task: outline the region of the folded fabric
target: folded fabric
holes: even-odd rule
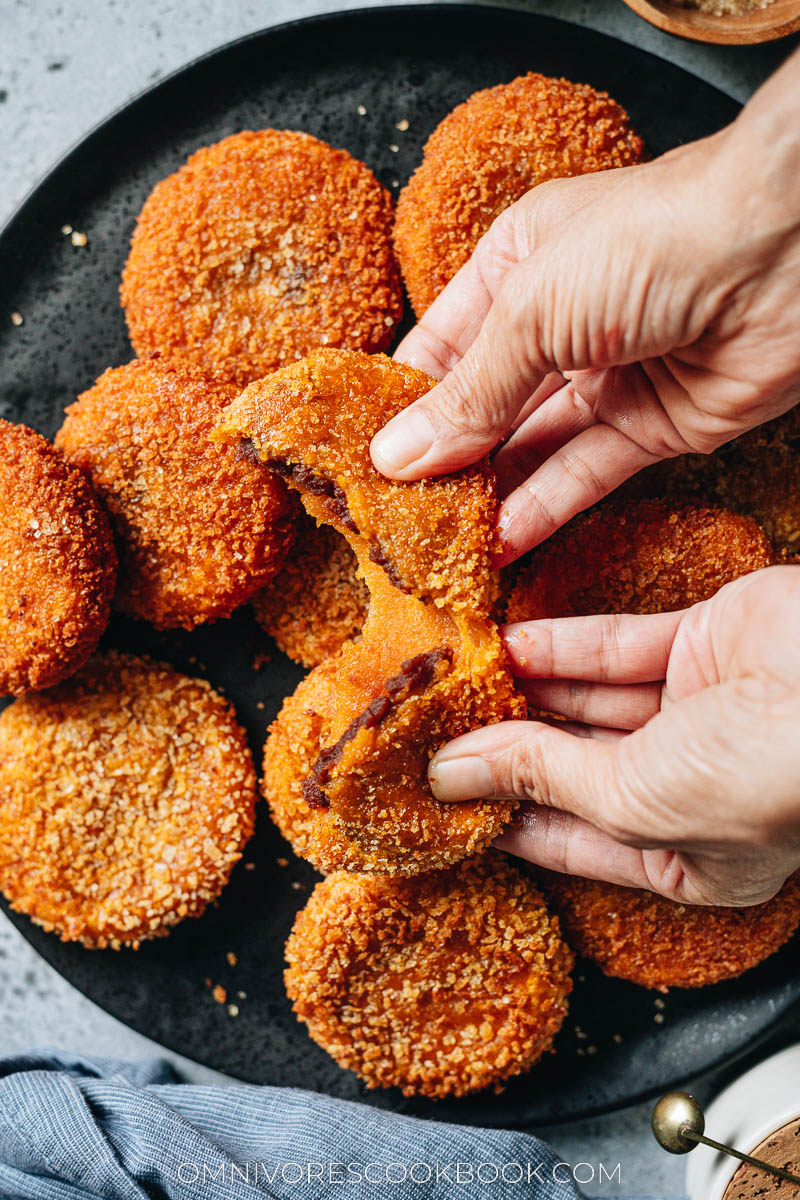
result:
[[[0,1059],[0,1197],[7,1200],[241,1200],[262,1196],[285,1200],[376,1200],[389,1195],[401,1200],[579,1200],[572,1172],[542,1141],[525,1133],[466,1127],[406,1117],[300,1090],[242,1085],[220,1088],[181,1084],[165,1060],[130,1063],[44,1052]]]
[[[557,1170],[557,1158],[538,1140],[523,1134],[461,1127],[417,1120],[299,1090],[248,1086],[217,1088],[181,1084],[163,1060],[132,1064],[47,1053],[0,1060],[0,1194],[16,1200],[139,1200],[154,1196],[180,1200],[250,1200],[253,1196],[317,1200],[334,1195],[350,1200],[393,1194],[399,1199],[442,1200],[453,1196],[503,1200],[515,1196],[574,1200],[578,1195],[566,1164]]]

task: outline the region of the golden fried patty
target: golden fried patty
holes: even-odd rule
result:
[[[719,448],[711,455],[683,455],[648,469],[639,478],[639,488],[686,501],[714,503],[754,518],[765,531],[781,554],[792,556],[800,552],[800,404],[787,413],[744,434]]]
[[[368,590],[363,580],[358,577],[356,556],[347,541],[330,526],[319,525],[303,512],[297,523],[294,543],[281,570],[271,583],[254,597],[252,605],[257,620],[284,654],[307,668],[315,667],[338,651],[344,643],[359,634],[364,624],[368,605]]]
[[[106,625],[116,578],[116,560],[109,520],[87,480],[79,471],[71,468],[44,438],[27,427],[0,421],[0,695],[17,695],[27,690],[52,686],[76,671],[92,654]]]
[[[78,941],[89,947],[116,947],[163,935],[183,918],[199,916],[220,893],[253,830],[256,784],[250,752],[230,706],[203,681],[182,676],[166,665],[113,653],[93,659],[75,678],[46,693],[30,693],[0,713],[0,888],[15,909],[68,941]]]
[[[305,700],[288,700],[266,747],[265,783],[273,814],[294,845],[322,870],[347,869],[408,874],[449,865],[485,847],[507,822],[515,801],[472,801],[455,806],[436,801],[427,782],[427,764],[437,749],[452,738],[477,727],[524,713],[524,700],[516,694],[505,651],[490,615],[495,590],[489,564],[495,541],[496,498],[493,475],[486,463],[445,477],[408,484],[393,483],[374,470],[369,455],[370,438],[389,419],[431,387],[431,378],[382,357],[329,349],[250,386],[222,417],[219,437],[244,442],[249,452],[291,482],[311,516],[336,528],[350,542],[371,597],[361,639],[345,643],[330,667],[324,662],[301,686]]]
[[[182,168],[156,185],[139,216],[120,290],[134,349],[140,357],[158,350],[167,356],[186,357],[208,371],[243,385],[323,344],[373,351],[387,347],[402,314],[402,292],[391,248],[392,203],[389,195],[363,163],[305,133],[270,130],[240,132],[193,154]]]
[[[399,1087],[405,1095],[462,1096],[527,1070],[548,1050],[566,1015],[572,958],[534,885],[495,853],[447,869],[405,880],[335,873],[316,886],[287,943],[286,992],[313,1039],[343,1067],[355,1071],[371,1087]]]
[[[532,73],[489,89],[478,91],[444,118],[428,139],[422,161],[398,200],[394,243],[414,310],[418,319],[467,260],[496,217],[531,188],[546,181],[635,164],[643,158],[642,141],[632,130],[626,111],[610,97],[589,87]]]
[[[800,873],[793,875],[774,899],[759,905],[742,909],[683,905],[647,891],[542,871],[539,876],[548,901],[560,918],[565,937],[575,950],[600,965],[607,975],[622,978],[643,986],[664,991],[671,987],[698,987],[737,977],[774,954],[792,935],[800,922]]]
[[[767,536],[752,519],[716,507],[682,504],[673,507],[662,501],[644,500],[622,504],[613,501],[578,517],[536,550],[517,576],[507,606],[507,620],[511,622],[557,617],[623,612],[648,614],[680,609],[710,598],[725,584],[776,561]]]
[[[68,459],[87,473],[111,514],[121,561],[115,606],[129,615],[145,619],[159,628],[187,627],[228,615],[272,579],[282,564],[293,535],[289,498],[279,478],[265,480],[257,465],[237,458],[235,450],[211,442],[209,435],[222,412],[236,395],[236,387],[215,381],[197,371],[172,366],[153,358],[109,370],[70,407],[55,443]]]

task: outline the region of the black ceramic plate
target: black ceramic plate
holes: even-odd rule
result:
[[[518,12],[451,5],[377,9],[314,19],[270,30],[224,48],[165,80],[112,116],[75,148],[36,189],[0,236],[0,415],[29,423],[49,436],[59,427],[63,408],[105,368],[131,356],[116,293],[135,216],[152,186],[197,147],[243,128],[270,126],[304,129],[365,160],[395,193],[419,161],[424,141],[439,119],[474,90],[534,69],[606,88],[626,106],[653,155],[717,129],[736,115],[731,99],[666,62],[584,29]],[[152,1038],[200,1062],[250,1081],[299,1086],[418,1114],[491,1125],[539,1123],[619,1105],[722,1060],[759,1035],[800,996],[800,977],[792,947],[737,983],[667,997],[662,1017],[653,995],[580,966],[569,1025],[559,1037],[557,1053],[501,1095],[437,1104],[404,1101],[397,1094],[367,1092],[311,1042],[290,1011],[282,985],[282,947],[296,912],[316,879],[309,867],[293,858],[264,813],[247,857],[254,869],[239,868],[216,909],[136,953],[90,952],[57,941],[11,913],[12,920],[49,963],[101,1006]],[[252,667],[257,653],[274,650],[245,612],[190,635],[160,635],[139,624],[115,620],[105,643],[157,655],[183,670],[203,674],[234,700],[259,760],[265,729],[301,672],[275,651],[262,671]],[[208,981],[224,986],[238,1016],[213,1000]],[[66,223],[88,235],[88,246],[76,248],[60,230]],[[20,327],[9,320],[16,310],[24,317]]]

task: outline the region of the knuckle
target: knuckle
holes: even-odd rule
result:
[[[586,719],[589,708],[590,692],[586,685],[578,681],[570,680],[567,687],[567,702],[570,715],[579,722]]]
[[[526,241],[531,250],[552,234],[554,227],[563,221],[565,214],[565,194],[570,191],[571,179],[553,179],[540,184],[530,191],[518,203],[524,212],[526,227]]]
[[[493,222],[488,231],[480,238],[473,255],[480,279],[492,298],[496,295],[507,272],[520,261],[521,256],[518,234],[519,222],[514,211],[515,205],[503,211]]]
[[[570,838],[564,836],[564,831],[559,822],[554,819],[555,815],[553,809],[544,809],[540,815],[539,821],[541,832],[541,845],[542,857],[547,863],[550,868],[565,874],[570,873],[571,858],[570,849]]]
[[[430,415],[437,433],[456,433],[485,434],[499,440],[504,431],[502,417],[488,389],[484,388],[476,378],[474,371],[464,358],[455,370],[448,375],[437,391],[436,402],[431,404]]]
[[[566,447],[561,453],[561,464],[564,472],[581,495],[589,495],[596,499],[606,494],[608,488],[605,480],[593,467],[590,461],[582,454]]]
[[[539,542],[543,541],[560,527],[564,518],[556,509],[542,499],[536,486],[529,482],[523,485],[528,498],[528,503],[531,510],[529,515],[532,519],[531,523],[537,529],[537,538]]]
[[[448,341],[426,325],[424,319],[416,326],[415,335],[419,347],[434,365],[438,366],[441,376],[451,371],[457,366],[460,356],[456,348]]]
[[[621,616],[617,614],[612,614],[602,624],[600,628],[600,642],[598,654],[598,660],[602,665],[600,672],[603,682],[608,681],[614,663],[618,661],[621,655]]]
[[[528,799],[546,807],[550,806],[551,798],[547,780],[546,760],[543,751],[543,738],[533,729],[513,743],[508,751],[505,766],[509,789],[513,795]]]
[[[517,339],[524,341],[535,329],[535,307],[531,302],[531,297],[536,294],[534,282],[537,272],[533,259],[528,259],[511,267],[505,274],[500,287],[494,300],[492,316],[502,321],[504,326],[511,330]]]
[[[579,392],[575,384],[570,380],[565,385],[561,392],[569,408],[569,416],[568,420],[570,427],[574,426],[582,428],[593,423],[595,416],[593,406]]]

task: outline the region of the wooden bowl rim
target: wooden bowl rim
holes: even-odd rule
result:
[[[800,30],[800,0],[780,0],[764,9],[756,9],[744,14],[719,16],[685,8],[671,0],[654,3],[649,0],[624,0],[625,4],[639,16],[666,32],[695,41],[718,44],[757,44],[785,37]],[[752,18],[765,17],[774,6],[781,13],[772,24],[755,26]]]

